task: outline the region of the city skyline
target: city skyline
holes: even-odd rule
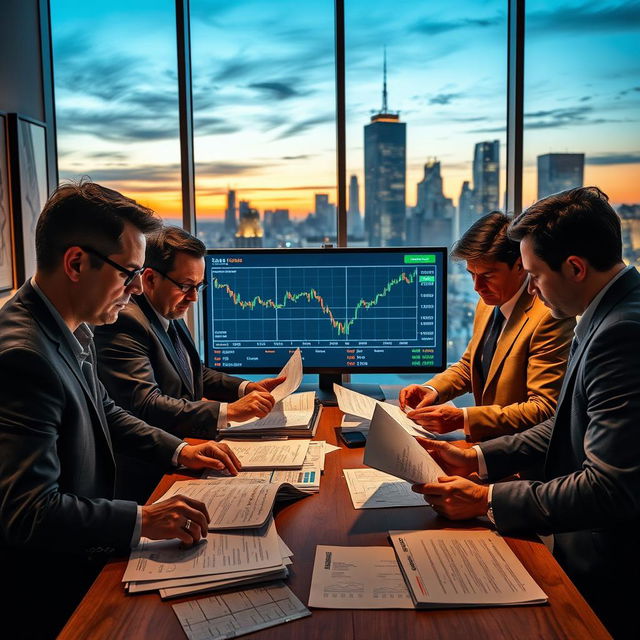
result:
[[[202,218],[224,219],[227,189],[232,188],[259,210],[288,208],[295,219],[313,211],[314,193],[327,193],[335,203],[335,118],[332,2],[312,2],[300,12],[295,2],[207,2],[199,0],[191,2],[197,177],[197,212]],[[347,3],[347,176],[357,175],[362,208],[364,181],[362,127],[380,104],[383,43],[389,58],[389,102],[407,125],[407,207],[416,206],[414,186],[420,181],[426,160],[436,157],[441,163],[444,194],[457,204],[464,181],[471,181],[474,144],[496,138],[504,149],[506,86],[506,2],[464,3],[435,10],[406,1],[397,2],[392,13],[384,2]],[[132,6],[121,1],[87,6],[65,0],[51,0],[61,178],[88,175],[152,206],[163,216],[174,216],[181,211],[173,3],[141,1]],[[548,153],[585,153],[584,183],[600,185],[615,204],[640,202],[640,155],[637,132],[640,92],[637,69],[640,11],[637,3],[622,2],[565,4],[528,1],[525,106],[525,206],[536,198],[536,157]],[[504,151],[500,175],[502,205],[504,184]]]

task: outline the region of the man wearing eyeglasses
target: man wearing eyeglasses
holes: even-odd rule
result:
[[[8,588],[3,596],[3,635],[12,638],[53,638],[110,555],[114,553],[127,553],[143,536],[155,540],[177,538],[189,545],[206,536],[209,517],[204,503],[179,495],[151,505],[140,506],[133,501],[115,499],[116,452],[125,452],[141,461],[151,461],[166,470],[182,465],[194,469],[212,468],[237,473],[238,461],[226,445],[209,442],[194,446],[129,414],[113,402],[96,375],[92,326],[114,322],[132,295],[141,293],[146,234],[161,225],[148,209],[114,191],[90,182],[61,185],[47,202],[36,227],[37,272],[0,311],[0,564]]]
[[[203,287],[205,246],[202,242],[179,227],[168,226],[148,238],[143,275],[144,294],[133,297],[115,324],[100,326],[96,331],[100,378],[114,399],[137,416],[179,436],[213,437],[231,421],[239,421],[267,415],[275,403],[271,392],[284,378],[265,379],[259,382],[250,382],[204,367],[183,318]]]

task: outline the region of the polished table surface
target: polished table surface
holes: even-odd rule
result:
[[[409,610],[345,610],[313,609],[310,617],[244,636],[264,639],[333,639],[410,638],[440,639],[563,638],[610,638],[604,627],[544,545],[536,541],[507,538],[507,542],[549,598],[548,605],[515,607],[415,611]],[[466,528],[483,526],[479,520],[456,524],[440,518],[428,507],[353,510],[342,469],[362,467],[363,449],[343,449],[327,455],[319,494],[276,508],[277,531],[294,553],[291,574],[286,583],[304,604],[308,601],[315,549],[318,544],[352,546],[390,545],[386,533],[391,530],[454,527]],[[212,593],[163,602],[157,593],[126,595],[121,582],[127,559],[112,560],[103,570],[60,634],[59,639],[124,640],[150,639],[159,640],[179,639],[185,636],[170,603],[208,596]],[[336,408],[324,408],[316,438],[338,445],[334,426],[340,423],[341,413]],[[173,474],[164,477],[151,499],[156,499],[175,481],[188,476]]]

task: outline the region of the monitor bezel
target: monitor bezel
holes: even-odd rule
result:
[[[206,256],[219,256],[231,253],[252,255],[261,254],[323,254],[327,252],[333,252],[345,254],[384,253],[434,253],[438,252],[442,253],[443,277],[443,286],[440,293],[443,313],[443,323],[441,335],[443,360],[442,366],[390,367],[318,367],[304,366],[305,374],[348,374],[359,375],[389,373],[387,374],[437,373],[447,369],[447,326],[448,248],[443,246],[431,247],[402,246],[404,247],[372,247],[292,248],[241,248],[207,249]],[[208,329],[211,287],[207,286],[203,291],[202,302],[203,312],[204,358],[205,366],[210,367],[210,349]],[[222,369],[211,367],[213,370],[228,373],[264,374],[274,372],[272,367],[226,367]],[[205,272],[205,281],[208,282],[209,274]]]

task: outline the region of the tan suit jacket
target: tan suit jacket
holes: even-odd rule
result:
[[[438,391],[438,402],[443,403],[467,392],[473,392],[476,406],[467,408],[469,435],[473,441],[484,440],[526,429],[542,422],[553,415],[564,375],[575,322],[574,318],[558,320],[552,317],[549,311],[540,300],[525,289],[518,300],[499,338],[484,388],[480,377],[480,359],[483,336],[491,319],[493,308],[479,301],[476,309],[472,338],[460,361],[426,383]]]

